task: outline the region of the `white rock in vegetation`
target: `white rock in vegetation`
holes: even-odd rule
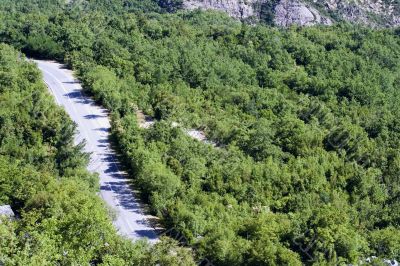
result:
[[[15,215],[13,211],[10,206],[11,205],[4,205],[0,206],[0,218],[6,217],[7,218],[13,218]]]

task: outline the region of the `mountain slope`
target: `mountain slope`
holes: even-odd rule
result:
[[[222,11],[227,13],[231,16],[240,19],[255,21],[262,21],[279,26],[289,26],[293,24],[305,26],[318,24],[329,25],[336,21],[344,21],[363,24],[376,27],[392,27],[400,25],[399,4],[397,1],[382,1],[366,0],[357,2],[346,0],[315,0],[311,1],[303,0],[250,0],[246,1],[236,0],[183,0],[182,7],[190,10],[198,8],[203,9],[212,9]]]
[[[400,114],[398,85],[400,81],[400,37],[394,30],[374,30],[341,24],[328,27],[300,27],[280,28],[243,24],[218,12],[179,12],[175,14],[133,13],[122,4],[133,0],[109,0],[109,9],[96,4],[94,0],[83,2],[94,5],[88,9],[62,7],[56,12],[49,12],[50,8],[11,13],[7,11],[16,1],[11,1],[1,9],[0,38],[29,53],[44,57],[57,56],[74,68],[85,88],[112,113],[111,129],[133,180],[165,227],[173,230],[182,242],[192,246],[197,258],[206,258],[215,265],[322,265],[355,264],[371,256],[400,260],[400,191],[399,187],[400,155]],[[203,130],[208,138],[219,144],[218,148],[195,141],[173,125],[175,121],[186,127]],[[137,109],[158,120],[148,129],[139,128],[137,121]],[[273,18],[272,13],[265,12],[266,18]]]

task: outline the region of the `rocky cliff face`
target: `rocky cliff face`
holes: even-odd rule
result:
[[[380,26],[387,27],[400,26],[400,8],[398,0],[360,0],[356,1],[352,0],[183,0],[183,7],[186,9],[212,9],[222,11],[227,13],[231,16],[240,19],[264,20],[266,15],[269,21],[278,26],[286,27],[295,24],[305,26],[313,25],[317,24],[330,25],[336,21],[343,20],[356,23],[360,23],[372,26]]]
[[[400,2],[397,0],[359,0],[355,1],[345,0],[313,0],[313,4],[321,10],[323,10],[335,16],[338,20],[342,20],[364,24],[372,26],[380,26],[389,27],[400,26]]]
[[[253,16],[257,16],[256,4],[260,1],[258,0],[246,0],[248,1],[240,0],[184,0],[183,3],[183,8],[191,10],[200,8],[201,9],[210,9],[222,11],[227,13],[231,16],[240,19],[245,19]]]
[[[300,2],[295,0],[282,0],[275,6],[274,11],[274,19],[275,25],[286,27],[295,24],[305,26],[313,25],[318,24],[330,25],[333,23],[331,19],[327,17],[321,15],[318,10],[309,5]]]

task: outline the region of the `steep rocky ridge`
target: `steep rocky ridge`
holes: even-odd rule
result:
[[[262,21],[284,27],[294,24],[305,26],[313,25],[317,24],[330,25],[336,21],[346,21],[354,23],[359,23],[376,27],[389,27],[400,26],[400,0],[294,0],[183,0],[183,8],[191,10],[199,8],[202,9],[212,9],[222,11],[227,13],[231,16],[241,20]]]
[[[330,14],[340,20],[342,20],[364,24],[372,26],[378,26],[389,27],[400,26],[400,1],[396,0],[359,0],[355,1],[345,0],[313,0],[314,6]]]

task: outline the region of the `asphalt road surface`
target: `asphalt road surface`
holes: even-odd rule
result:
[[[89,171],[99,173],[100,179],[100,195],[107,204],[115,213],[116,218],[113,222],[119,233],[133,240],[140,239],[146,237],[151,242],[157,241],[157,236],[154,229],[150,225],[148,221],[149,216],[143,214],[141,207],[132,190],[125,172],[121,171],[120,166],[115,154],[110,145],[109,140],[110,125],[107,110],[99,106],[89,97],[83,94],[81,86],[78,81],[74,78],[72,71],[65,69],[63,65],[52,61],[32,60],[36,62],[43,74],[44,80],[55,99],[58,104],[64,107],[66,111],[79,128],[74,142],[78,143],[85,139],[86,141],[85,151],[91,153],[91,160],[88,167]]]

